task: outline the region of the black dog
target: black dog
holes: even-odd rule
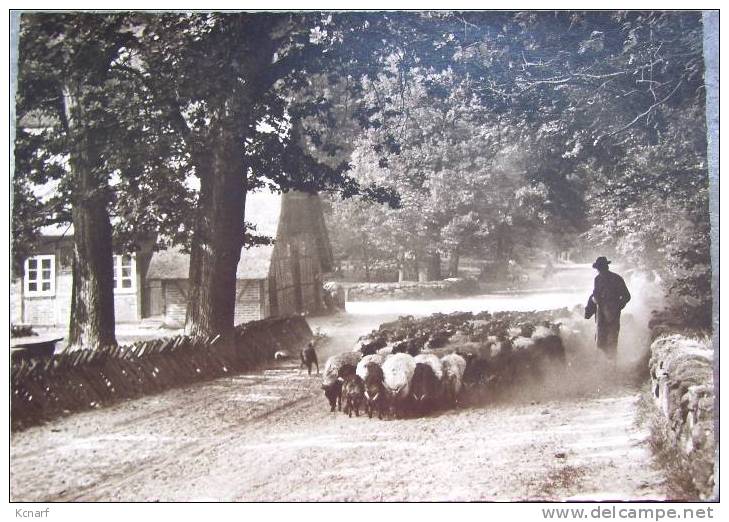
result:
[[[307,366],[308,374],[311,375],[312,365],[316,365],[317,372],[315,373],[319,374],[319,369],[317,355],[313,345],[313,342],[309,342],[307,346],[301,351],[301,367]]]

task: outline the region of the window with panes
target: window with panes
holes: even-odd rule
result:
[[[117,292],[133,292],[135,289],[135,259],[133,255],[126,254],[122,255],[114,255],[114,290]]]
[[[25,291],[27,296],[46,296],[55,294],[55,255],[38,255],[26,259],[25,264]]]

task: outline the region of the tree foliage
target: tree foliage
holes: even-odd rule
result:
[[[230,327],[234,274],[241,246],[261,240],[245,224],[245,193],[258,188],[330,192],[335,250],[371,270],[391,269],[437,277],[442,254],[456,261],[464,254],[501,261],[586,243],[636,265],[657,269],[674,296],[700,308],[709,306],[709,237],[701,15],[697,12],[546,12],[266,12],[262,13],[24,13],[21,30],[18,107],[20,126],[15,146],[13,245],[17,260],[28,254],[40,225],[71,222],[82,202],[93,199],[112,222],[117,245],[130,248],[142,238],[154,236],[161,243],[182,245],[193,254],[191,299],[215,324],[193,317],[203,332],[220,331]],[[39,198],[36,187],[51,184],[56,188],[51,197]],[[79,158],[83,158],[84,185],[78,182]],[[29,131],[27,121],[43,122]]]
[[[386,177],[418,181],[399,185],[406,206],[414,200],[409,228],[416,236],[428,228],[424,224],[438,222],[436,243],[444,252],[462,234],[474,234],[475,243],[500,256],[511,257],[517,252],[552,245],[560,249],[582,244],[616,254],[626,263],[659,271],[671,295],[705,309],[710,305],[708,193],[701,14],[697,12],[570,12],[487,12],[437,13],[429,19],[440,27],[438,39],[449,43],[449,75],[428,75],[428,61],[405,69],[405,82],[380,83],[370,96],[396,100],[390,113],[406,122],[415,108],[404,109],[403,100],[429,108],[430,116],[422,115],[417,128],[424,132],[394,132],[408,126],[382,127],[393,136],[394,159],[379,167],[390,169]],[[462,113],[439,129],[422,121],[436,122],[438,106],[462,88],[470,97],[454,103]],[[469,193],[460,180],[478,181],[480,206],[460,207],[452,201]],[[477,133],[495,130],[495,144],[477,140]],[[449,187],[445,198],[434,197],[438,186]],[[422,100],[418,102],[417,89],[413,85],[426,89]],[[404,244],[393,237],[392,244]]]

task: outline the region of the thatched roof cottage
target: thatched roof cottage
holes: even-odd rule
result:
[[[319,196],[296,192],[281,195],[266,192],[248,194],[246,202],[246,221],[255,225],[257,234],[276,238],[273,245],[260,245],[242,249],[237,271],[235,324],[272,316],[302,313],[316,313],[324,310],[321,285],[322,274],[332,270],[332,254]],[[170,326],[181,326],[185,321],[190,257],[178,248],[152,252],[150,243],[141,252],[115,255],[115,305],[117,322],[133,322],[148,318],[158,318]],[[71,272],[68,257],[72,236],[66,233],[63,238],[53,237],[42,238],[40,252],[26,260],[24,275],[11,286],[12,321],[47,326],[62,326],[67,324],[70,307]]]

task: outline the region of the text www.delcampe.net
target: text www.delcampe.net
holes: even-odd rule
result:
[[[689,520],[700,519],[715,519],[715,507],[679,507],[675,508],[669,507],[624,507],[612,506],[610,507],[597,507],[589,509],[581,508],[542,508],[542,517],[549,520],[554,519],[578,519],[641,520],[649,520],[658,521],[666,519],[685,519]]]

